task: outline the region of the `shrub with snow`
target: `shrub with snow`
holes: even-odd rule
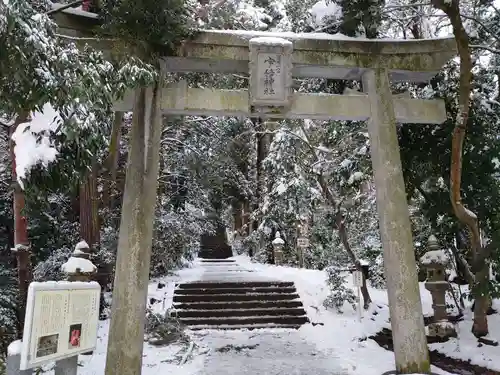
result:
[[[356,308],[357,299],[353,291],[345,286],[346,276],[341,273],[337,267],[330,267],[326,268],[328,278],[327,283],[330,290],[330,293],[323,303],[324,307],[329,308],[335,308],[338,313],[343,313],[343,307],[346,302],[350,304],[355,311]]]
[[[145,331],[146,339],[151,343],[155,345],[168,345],[175,342],[188,342],[189,340],[188,336],[184,333],[185,326],[177,319],[173,313],[169,310],[164,314],[155,313],[148,310],[146,316]]]
[[[7,353],[7,349],[9,344],[16,339],[20,328],[18,305],[18,293],[17,282],[15,278],[15,270],[6,268],[2,265],[0,265],[0,364]],[[1,364],[0,367],[0,374],[2,374],[1,369]]]
[[[49,255],[47,259],[37,264],[34,269],[33,276],[35,281],[57,281],[65,279],[66,276],[64,272],[62,272],[61,267],[70,257],[73,251],[71,248],[63,247],[54,251]]]

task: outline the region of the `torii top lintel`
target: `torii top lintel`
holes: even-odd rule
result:
[[[249,40],[256,37],[277,37],[293,41],[292,76],[299,77],[331,78],[338,79],[360,79],[362,74],[366,69],[377,68],[386,68],[389,72],[392,81],[424,82],[433,77],[447,61],[456,55],[456,45],[454,38],[412,40],[351,38],[340,34],[275,32],[231,30],[202,30],[191,40],[186,41],[180,46],[176,57],[165,56],[164,60],[168,71],[177,72],[190,72],[247,73],[249,60]],[[54,15],[54,19],[61,27],[60,33],[72,36],[89,35],[98,22],[95,14],[69,8]],[[53,4],[54,9],[60,8],[61,4]]]

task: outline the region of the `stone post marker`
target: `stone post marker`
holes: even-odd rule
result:
[[[437,336],[443,339],[457,336],[455,328],[449,321],[446,309],[446,291],[451,287],[446,279],[445,268],[449,261],[445,251],[440,249],[437,239],[433,234],[428,238],[428,250],[420,259],[420,263],[427,271],[427,280],[424,287],[431,292],[432,297],[434,314],[433,321],[429,326],[429,335],[433,336]]]
[[[272,242],[273,249],[274,251],[274,255],[275,265],[281,265],[283,262],[283,252],[284,240],[282,239],[279,231],[277,231],[275,237],[275,238]]]
[[[22,344],[21,340],[17,340],[9,344],[7,353],[5,375],[33,375],[33,369],[21,370],[20,369],[21,356]]]

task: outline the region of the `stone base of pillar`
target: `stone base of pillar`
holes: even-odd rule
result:
[[[274,264],[277,265],[282,265],[283,263],[283,252],[280,250],[274,250]]]
[[[453,324],[447,321],[440,321],[432,323],[428,326],[428,335],[432,337],[438,337],[443,340],[451,338],[457,337],[457,333],[455,328]]]

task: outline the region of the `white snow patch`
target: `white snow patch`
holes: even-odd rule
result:
[[[342,8],[336,3],[332,1],[321,0],[311,7],[310,12],[312,16],[313,16],[317,25],[323,25],[325,20],[325,19],[332,18],[340,19],[342,16]]]
[[[283,245],[285,243],[283,239],[281,237],[280,232],[276,232],[276,234],[275,238],[272,242],[273,245]]]
[[[359,261],[360,265],[364,266],[368,266],[369,264],[369,262],[367,260],[363,259],[359,259]]]
[[[89,245],[88,244],[85,240],[81,240],[83,241],[78,242],[75,247],[75,250],[89,249]]]
[[[253,269],[263,275],[267,275],[284,281],[293,281],[309,318],[316,325],[308,324],[301,327],[299,331],[305,340],[314,344],[320,350],[331,353],[340,359],[342,367],[346,369],[349,375],[379,375],[385,372],[394,370],[394,353],[382,348],[372,339],[360,340],[378,332],[385,327],[390,328],[387,295],[385,290],[369,288],[373,303],[369,311],[363,311],[361,324],[357,312],[345,303],[343,314],[338,314],[324,308],[322,304],[330,292],[326,283],[326,273],[322,271],[295,268],[280,266],[273,266],[254,263],[246,256],[236,256],[237,262],[249,269]],[[430,294],[425,288],[424,283],[419,283],[422,299],[424,315],[432,315],[432,298]],[[453,375],[433,366],[431,371],[443,375]],[[346,285],[356,292],[350,277]],[[378,314],[373,316],[375,309]]]
[[[464,360],[476,365],[486,367],[494,371],[500,371],[500,354],[499,347],[486,345],[478,346],[478,341],[471,332],[473,320],[473,313],[468,308],[465,313],[464,320],[457,323],[456,328],[458,335],[458,339],[454,338],[444,343],[437,343],[429,344],[430,349],[439,351],[449,357]],[[491,339],[498,340],[500,337],[500,314],[488,315],[489,337]],[[500,300],[493,300],[493,308],[499,312],[500,307]]]
[[[231,258],[256,279],[293,281],[310,320],[318,325],[308,324],[293,332],[272,328],[254,330],[216,331],[211,330],[187,331],[195,345],[193,357],[184,365],[179,365],[179,360],[173,360],[177,351],[181,349],[177,344],[159,348],[144,344],[142,375],[153,375],[159,373],[169,373],[181,375],[244,374],[261,373],[271,375],[282,373],[279,363],[285,363],[287,368],[297,364],[296,371],[286,372],[293,374],[314,373],[300,371],[301,360],[312,355],[332,366],[330,374],[369,375],[378,375],[394,370],[394,353],[382,348],[371,339],[359,340],[390,326],[386,291],[368,287],[374,303],[369,310],[362,312],[361,323],[356,312],[347,303],[342,314],[335,313],[324,308],[322,304],[329,291],[326,282],[326,273],[322,271],[267,265],[252,262],[247,256],[238,256]],[[460,324],[459,341],[452,340],[442,344],[431,344],[430,348],[455,357],[494,369],[500,369],[500,356],[497,347],[477,347],[477,341],[470,332],[472,316],[470,312]],[[197,259],[192,267],[178,271],[176,275],[154,280],[148,286],[148,308],[156,313],[163,314],[172,306],[172,299],[176,284],[203,279],[210,270],[222,266],[201,264]],[[97,347],[92,356],[81,356],[80,361],[83,366],[79,368],[79,375],[104,375],[104,370],[109,320],[100,323]],[[425,289],[424,283],[419,284],[424,315],[432,315],[432,299],[429,291]],[[488,317],[492,337],[500,337],[500,315],[496,314]],[[229,345],[241,346],[258,344],[256,348],[227,353],[217,350]],[[225,265],[226,272],[221,272],[219,276],[230,275],[234,265]],[[437,374],[453,375],[433,366],[432,371]],[[353,289],[352,280],[348,278],[347,287]],[[156,303],[149,303],[154,296]],[[50,369],[47,375],[54,375]]]
[[[414,43],[416,39],[394,39],[390,38],[380,39],[370,39],[362,37],[352,37],[339,33],[331,34],[319,32],[304,33],[284,32],[253,31],[245,30],[206,30],[212,33],[228,34],[250,39],[258,37],[273,37],[290,39],[294,40],[307,39],[330,40],[353,40],[371,43],[379,42],[388,42],[392,43],[396,42],[405,43]],[[429,38],[425,40],[438,40],[449,39],[453,36],[445,36],[437,38]]]
[[[256,44],[271,45],[292,46],[293,44],[292,42],[286,39],[277,37],[255,37],[257,38],[252,38],[249,43]]]
[[[12,342],[11,342],[8,347],[8,356],[12,356],[21,354],[22,348],[22,342],[21,340],[17,340]]]
[[[70,257],[67,262],[66,262],[61,266],[61,270],[66,273],[74,273],[78,272],[85,273],[92,273],[98,270],[96,267],[90,260],[84,258]]]
[[[341,167],[344,168],[348,168],[353,162],[353,161],[347,158],[343,160],[340,164]]]
[[[357,172],[352,173],[349,178],[347,182],[350,185],[354,183],[355,181],[359,181],[359,180],[363,179],[364,175],[364,173],[360,171],[355,171]]]
[[[73,282],[64,280],[60,281],[54,281],[34,282],[30,283],[30,287],[35,288],[41,286],[41,287],[46,286],[50,287],[50,289],[77,289],[94,288],[99,285],[96,281],[87,282],[77,281]]]
[[[50,133],[56,131],[58,124],[61,120],[58,114],[50,104],[45,104],[41,112],[34,112],[30,121],[18,125],[15,131],[12,135],[12,139],[15,143],[14,150],[16,162],[16,173],[19,184],[23,187],[22,179],[26,179],[26,175],[33,166],[40,162],[45,166],[54,161],[58,153],[50,139]]]
[[[84,17],[97,19],[98,15],[94,13],[82,10],[81,6],[73,8],[72,7],[65,9],[60,12],[65,13],[66,13]],[[52,3],[52,10],[56,10],[61,8],[62,7],[68,5],[66,4]]]
[[[443,250],[433,250],[425,253],[420,259],[420,263],[424,265],[429,265],[433,263],[436,264],[441,264],[443,265],[448,264],[449,260],[447,255],[445,251]]]
[[[498,158],[494,157],[491,161],[492,161],[492,165],[493,164],[495,169],[500,169],[500,160]]]

